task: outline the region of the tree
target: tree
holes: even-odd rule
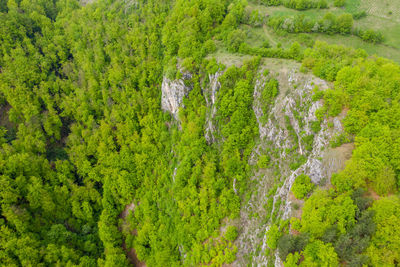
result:
[[[325,244],[321,241],[317,240],[316,241],[309,243],[305,248],[303,253],[304,259],[299,266],[339,266],[339,262],[338,257],[333,247],[330,243]]]
[[[291,190],[297,199],[302,199],[310,193],[315,187],[315,186],[311,181],[310,177],[304,174],[301,174],[296,178]]]
[[[235,226],[228,226],[226,230],[225,237],[226,239],[230,241],[234,241],[237,237],[238,234],[237,229]]]
[[[237,52],[239,49],[240,45],[244,42],[246,35],[244,31],[240,29],[239,29],[232,31],[227,35],[226,44],[228,48],[229,51],[233,52]]]
[[[389,197],[384,197],[380,199],[373,204],[372,209],[375,213],[374,220],[377,227],[376,233],[372,238],[371,243],[367,250],[367,253],[370,258],[373,265],[394,265],[400,261],[400,199],[396,196],[391,196]]]
[[[274,223],[266,233],[266,241],[268,246],[272,249],[276,249],[277,247],[278,241],[282,235],[282,233],[279,229],[279,227],[275,224]]]
[[[343,7],[345,4],[346,0],[335,0],[334,2],[334,6],[337,7]]]
[[[340,34],[348,34],[351,32],[353,25],[353,16],[350,14],[341,14],[343,15],[339,15],[337,19],[337,28]]]

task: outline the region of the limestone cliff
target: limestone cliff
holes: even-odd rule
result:
[[[191,79],[191,74],[186,72],[182,75],[182,79],[171,80],[166,77],[163,78],[162,87],[161,86],[162,93],[161,106],[162,110],[170,112],[174,117],[176,119],[178,119],[178,114],[179,108],[183,105],[183,101],[184,97],[188,95],[192,88],[189,86],[185,85],[185,80]]]
[[[264,169],[259,169],[251,179],[258,185],[252,189],[252,197],[248,202],[243,204],[239,226],[241,231],[236,242],[238,247],[237,260],[233,266],[242,266],[248,264],[249,258],[253,266],[266,266],[268,262],[265,252],[267,245],[265,235],[273,220],[286,219],[296,215],[292,208],[293,198],[290,191],[296,177],[303,173],[309,176],[315,184],[322,186],[328,183],[332,173],[343,167],[345,159],[341,159],[329,146],[330,139],[337,133],[343,131],[339,118],[332,119],[333,127],[328,127],[328,121],[324,120],[320,125],[321,129],[316,133],[312,131],[311,124],[317,121],[316,112],[323,105],[322,101],[312,102],[312,90],[316,85],[321,90],[327,89],[329,85],[324,81],[309,74],[299,73],[299,66],[293,63],[290,69],[282,67],[271,69],[268,76],[278,79],[280,92],[268,113],[263,115],[260,99],[267,77],[262,76],[256,82],[254,90],[254,100],[253,109],[258,121],[260,142],[254,150],[251,164],[255,164],[259,156],[264,153],[268,153],[271,158],[270,168]],[[276,256],[275,266],[281,265],[278,253]],[[264,115],[269,119],[262,119]],[[269,195],[272,189],[273,194]]]
[[[252,194],[249,200],[243,200],[240,218],[227,223],[238,226],[239,235],[235,243],[238,248],[237,258],[232,266],[266,266],[271,259],[267,257],[265,252],[267,248],[265,233],[273,222],[295,216],[300,216],[298,211],[291,209],[294,202],[301,207],[303,202],[295,199],[290,190],[297,176],[303,173],[309,176],[314,184],[321,186],[328,186],[331,174],[344,167],[344,162],[351,156],[352,145],[347,145],[334,149],[329,146],[331,138],[343,130],[340,120],[343,114],[336,118],[323,120],[320,124],[320,129],[316,132],[311,126],[317,122],[316,112],[323,104],[321,100],[317,101],[312,100],[313,90],[316,86],[321,90],[326,90],[330,85],[326,82],[310,74],[300,73],[298,63],[290,61],[266,59],[262,64],[254,87],[253,100],[253,110],[258,122],[259,136],[257,144],[254,148],[249,164],[254,166],[254,175],[250,178],[254,186],[247,189]],[[202,90],[207,106],[204,134],[208,144],[221,142],[217,137],[217,123],[215,119],[217,108],[218,92],[220,88],[219,77],[224,73],[220,71],[209,76],[208,81]],[[189,73],[185,73],[180,80],[163,79],[162,88],[162,109],[169,112],[178,120],[178,109],[183,106],[183,100],[192,88],[184,83],[192,77]],[[270,79],[276,79],[279,84],[279,93],[266,112],[261,98],[266,82]],[[269,155],[271,164],[266,168],[256,168],[257,161],[261,155]],[[275,253],[274,266],[282,266],[278,253]],[[263,74],[265,69],[270,69],[267,77]],[[235,180],[232,187],[236,192]]]

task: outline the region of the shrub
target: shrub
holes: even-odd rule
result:
[[[321,130],[321,126],[319,121],[313,121],[310,123],[310,127],[311,129],[314,133],[318,133]]]
[[[301,222],[298,218],[294,217],[293,216],[290,220],[291,228],[294,230],[299,231],[301,228]]]
[[[211,40],[208,40],[204,43],[203,48],[204,49],[206,53],[212,53],[216,51],[216,46],[214,41],[210,39]]]
[[[267,155],[261,155],[258,160],[258,163],[257,164],[259,168],[268,168],[269,162],[270,164],[270,157]]]
[[[244,31],[240,29],[236,29],[238,30],[231,31],[228,35],[226,40],[226,44],[229,51],[232,52],[238,52],[239,50],[239,48],[244,41],[246,37],[246,35]]]
[[[279,240],[281,236],[281,232],[276,224],[273,224],[267,232],[266,235],[266,240],[267,244],[271,249],[275,249],[277,248],[278,240]]]
[[[297,236],[288,235],[284,235],[279,239],[277,247],[279,252],[279,254],[282,260],[285,260],[289,253],[293,253],[302,251],[307,244],[308,243],[309,235],[307,234],[301,234]]]
[[[353,16],[350,14],[343,14],[337,17],[337,26],[336,26],[339,33],[344,34],[348,34],[350,33],[353,26],[354,21],[353,20]]]
[[[235,226],[231,226],[231,225],[227,227],[225,235],[225,238],[230,241],[234,241],[237,238],[238,234],[237,228]]]
[[[354,20],[358,20],[367,16],[367,15],[366,11],[360,11],[356,13],[353,13],[352,15]]]
[[[363,40],[367,42],[375,43],[379,43],[383,42],[384,38],[383,34],[377,31],[370,29],[365,30],[357,29],[355,30],[354,31],[354,35],[358,36],[359,37]]]
[[[350,141],[346,134],[344,133],[340,133],[333,137],[330,142],[331,147],[334,148],[341,146],[343,144],[350,142]]]
[[[290,163],[289,167],[290,167],[291,170],[295,170],[297,169],[307,161],[307,157],[303,155],[302,155],[299,154],[294,157],[294,162]]]
[[[335,0],[334,2],[334,6],[337,7],[343,7],[345,4],[345,0]]]
[[[292,191],[296,198],[298,199],[302,199],[310,193],[315,187],[315,186],[311,181],[311,180],[308,175],[302,174],[296,178],[294,183],[292,187]]]

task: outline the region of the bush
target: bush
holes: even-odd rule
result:
[[[240,29],[236,29],[238,30],[231,31],[228,35],[226,41],[227,49],[231,52],[238,52],[239,50],[239,48],[244,41],[246,37],[246,35],[244,31]]]
[[[230,241],[234,241],[237,238],[238,234],[237,228],[235,226],[231,226],[231,225],[227,227],[225,235],[225,238]]]
[[[366,11],[360,11],[356,13],[353,13],[352,15],[354,20],[358,20],[367,16],[367,15]]]
[[[301,222],[298,218],[294,217],[293,216],[290,220],[290,224],[292,229],[296,231],[300,231],[301,227]]]
[[[335,0],[334,2],[334,6],[337,7],[343,7],[345,4],[345,0]]]
[[[264,5],[271,6],[277,6],[282,4],[282,0],[263,0],[261,1]]]
[[[265,116],[268,112],[268,110],[273,101],[278,94],[279,90],[279,84],[277,80],[275,79],[269,79],[265,84],[263,91],[261,93],[261,100],[262,110]]]
[[[298,199],[302,199],[310,193],[315,187],[315,186],[311,181],[311,180],[308,175],[302,174],[296,178],[294,183],[292,187],[292,191],[296,198]]]
[[[211,40],[208,40],[204,43],[203,48],[204,49],[206,53],[212,53],[216,51],[216,46],[214,41],[210,39]]]
[[[270,48],[271,47],[269,41],[268,40],[264,40],[262,46],[262,48]]]
[[[311,124],[310,126],[311,130],[315,133],[317,133],[321,130],[321,126],[319,121],[313,121],[309,124]]]
[[[384,38],[383,34],[379,32],[375,31],[371,29],[363,30],[359,29],[355,29],[357,30],[354,30],[354,35],[358,36],[359,37],[363,40],[367,42],[375,43],[379,43],[383,42]]]
[[[307,234],[302,234],[302,233],[296,236],[288,235],[284,235],[279,239],[277,247],[279,252],[279,255],[284,262],[289,253],[293,253],[302,251],[307,244],[308,243],[309,235]]]
[[[302,141],[306,150],[308,151],[312,151],[313,149],[314,138],[314,134],[309,134],[311,135],[307,135],[302,137]]]
[[[343,144],[351,142],[345,133],[340,133],[333,137],[330,142],[331,147],[334,148],[341,146]]]
[[[278,241],[280,238],[282,234],[277,225],[273,224],[267,232],[266,235],[266,240],[268,247],[270,247],[272,249],[276,249],[277,247]]]
[[[352,28],[354,23],[353,18],[354,17],[350,14],[343,14],[337,17],[337,26],[336,26],[339,33],[343,34],[347,34],[351,33]]]
[[[258,160],[258,163],[257,164],[259,168],[268,168],[270,161],[270,157],[267,155],[261,155]]]
[[[298,154],[294,157],[294,161],[293,162],[289,164],[289,166],[291,170],[295,170],[297,169],[307,161],[307,157],[303,155]]]
[[[255,27],[261,27],[264,22],[264,18],[262,14],[257,10],[253,10],[250,15],[249,18],[249,24]]]

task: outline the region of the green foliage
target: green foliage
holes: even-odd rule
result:
[[[334,6],[337,7],[343,7],[345,5],[346,1],[347,0],[334,0]]]
[[[225,237],[226,239],[230,241],[234,241],[237,237],[238,233],[237,228],[234,226],[228,226],[226,230]]]
[[[333,137],[332,138],[330,142],[331,147],[334,148],[341,146],[343,144],[351,142],[345,133],[341,133],[339,134],[338,134]]]
[[[367,42],[370,42],[376,44],[376,43],[380,43],[384,41],[384,37],[382,33],[381,32],[370,29],[365,30],[361,29],[355,29],[353,34],[359,37],[363,40]]]
[[[286,16],[273,17],[268,21],[268,25],[275,30],[281,30],[285,31],[289,33],[308,33],[317,32],[331,34],[337,33],[342,34],[350,34],[353,26],[353,16],[350,14],[344,14],[337,16],[331,13],[326,13],[324,17],[317,21],[305,16],[301,14],[293,17],[289,16],[285,17]]]
[[[282,232],[276,224],[273,224],[270,228],[266,233],[266,241],[269,248],[273,249],[273,250],[277,248],[278,242],[282,235]]]
[[[298,176],[297,176],[293,185],[291,189],[291,190],[297,199],[302,199],[308,195],[315,187],[315,186],[311,181],[311,180],[308,175],[302,174]]]
[[[279,92],[279,84],[277,80],[273,78],[269,79],[265,82],[265,85],[261,93],[261,100],[262,110],[264,114],[268,114],[269,108],[278,94]]]
[[[358,20],[367,16],[367,14],[365,10],[361,11],[360,11],[352,14],[352,15],[354,19],[354,20]]]
[[[288,8],[290,8],[298,10],[305,10],[315,8],[327,8],[328,6],[327,2],[324,0],[262,0],[261,2],[266,5],[269,6],[277,6],[282,5]]]
[[[259,27],[263,25],[265,21],[266,17],[266,16],[261,13],[260,11],[255,9],[256,10],[246,10],[246,12],[245,16],[243,20],[244,20],[243,22],[250,25],[254,27]]]
[[[226,44],[228,48],[229,51],[234,52],[238,52],[239,50],[239,48],[244,41],[246,37],[246,35],[244,31],[240,29],[238,29],[233,31],[232,31],[227,35]]]
[[[330,226],[337,225],[339,233],[345,233],[355,222],[355,216],[357,208],[350,197],[344,194],[336,196],[331,192],[320,190],[316,190],[304,204],[301,222],[302,226],[301,231],[304,232],[310,233],[312,237],[320,238]]]
[[[317,190],[304,204],[301,221],[293,220],[292,227],[302,233],[309,233],[314,240],[300,255],[293,254],[288,257],[288,264],[304,264],[304,266],[318,266],[325,265],[324,261],[337,265],[339,261],[351,266],[373,265],[378,266],[394,265],[398,260],[396,233],[398,225],[396,211],[398,204],[398,196],[385,197],[377,200],[370,209],[371,200],[364,197],[365,193],[361,188],[371,188],[380,195],[386,195],[397,190],[398,156],[397,134],[398,130],[397,116],[399,108],[397,103],[390,100],[398,98],[397,84],[400,78],[398,66],[389,61],[377,58],[367,59],[365,52],[336,46],[331,46],[317,42],[315,47],[304,52],[303,66],[309,68],[317,75],[335,82],[335,88],[323,93],[324,107],[317,112],[320,120],[326,116],[337,116],[345,107],[347,115],[343,122],[345,132],[332,140],[335,147],[349,141],[347,137],[354,136],[355,146],[352,158],[347,162],[344,170],[332,176],[331,181],[335,189],[325,190]],[[315,253],[321,245],[328,254],[325,260],[320,257],[324,252]],[[299,255],[305,258],[299,262]],[[317,244],[310,245],[316,240]]]
[[[317,133],[321,130],[321,123],[318,121],[313,121],[310,123],[310,127],[312,131],[316,134]]]
[[[296,170],[302,165],[306,163],[307,159],[307,157],[305,155],[295,154],[293,158],[292,157],[292,161],[289,165],[290,169],[294,171],[295,170]]]
[[[123,246],[134,247],[138,258],[150,266],[217,266],[234,262],[237,249],[232,243],[238,235],[238,229],[230,225],[224,234],[220,232],[223,219],[239,217],[241,199],[252,171],[248,163],[256,141],[258,126],[253,110],[253,92],[261,56],[303,60],[303,67],[311,69],[315,75],[336,83],[334,89],[322,94],[325,105],[318,117],[335,116],[347,107],[347,117],[343,122],[346,132],[355,136],[355,153],[343,171],[331,178],[336,191],[316,191],[305,203],[302,218],[295,226],[302,232],[299,236],[280,235],[278,226],[272,226],[268,236],[268,246],[275,248],[292,264],[299,263],[299,255],[304,256],[304,264],[324,265],[328,261],[336,263],[337,259],[329,243],[323,243],[318,238],[333,242],[340,258],[351,263],[349,252],[356,255],[354,264],[392,265],[399,261],[398,228],[398,196],[383,197],[374,204],[368,214],[369,202],[350,192],[359,187],[371,187],[382,196],[396,191],[400,169],[399,106],[398,101],[399,67],[390,61],[367,56],[365,52],[317,42],[314,48],[305,50],[296,42],[289,48],[252,47],[243,42],[247,34],[237,27],[243,22],[259,27],[265,19],[258,10],[246,15],[247,1],[190,0],[164,1],[97,1],[82,7],[78,1],[0,1],[0,108],[2,112],[0,130],[0,191],[1,213],[0,263],[9,266],[127,266],[128,262]],[[216,51],[219,44],[225,44],[229,51],[258,56],[239,67],[229,67],[220,78],[215,124],[218,143],[208,144],[204,136],[207,105],[203,95],[202,82],[226,67],[204,57]],[[268,23],[274,28],[292,32],[351,33],[354,18],[347,15],[327,14],[318,24],[302,15],[291,19],[271,18]],[[186,97],[179,113],[179,124],[160,109],[162,77],[172,79],[186,77],[185,71],[191,71],[191,78],[185,78],[185,84],[192,89]],[[262,94],[265,114],[279,91],[276,79],[268,79]],[[326,7],[326,1],[283,1],[283,5],[300,10]],[[367,41],[380,42],[384,37],[375,31],[355,29],[353,33]],[[307,160],[305,156],[296,154],[290,167],[296,169]],[[296,145],[299,139],[288,120],[287,127]],[[259,162],[260,167],[267,167],[270,159],[264,155]],[[265,209],[271,214],[273,206],[272,197]],[[311,135],[301,137],[310,148]],[[279,220],[277,207],[271,219]],[[313,123],[311,129],[318,133],[318,125]],[[281,1],[269,1],[265,4],[281,4]],[[314,239],[308,245],[308,234]]]
[[[373,204],[372,209],[375,213],[374,220],[377,227],[376,233],[372,238],[371,243],[367,250],[367,254],[370,258],[373,265],[388,266],[395,265],[400,259],[400,203],[398,196],[392,196],[388,197],[385,197],[377,201]]]
[[[339,266],[339,262],[338,257],[332,245],[328,243],[328,245],[318,240],[309,243],[305,248],[303,253],[304,259],[299,266],[327,266],[331,267],[335,266]]]
[[[311,135],[303,135],[302,138],[302,143],[303,143],[306,150],[308,151],[312,151],[313,149],[314,138],[314,134],[309,134]]]
[[[268,168],[271,159],[270,158],[268,155],[261,155],[258,160],[257,164],[259,168]]]
[[[299,262],[301,258],[301,254],[300,256],[299,252],[294,252],[296,253],[291,253],[286,257],[286,261],[284,262],[284,266],[289,267],[294,267],[299,265]]]
[[[243,181],[247,174],[247,156],[258,128],[253,124],[226,145],[224,158],[220,157],[220,151],[207,145],[203,133],[206,104],[200,90],[200,75],[207,76],[207,71],[223,70],[218,64],[202,66],[203,57],[217,49],[213,37],[221,32],[233,16],[235,28],[241,19],[244,2],[228,7],[231,1],[143,1],[130,5],[124,1],[97,1],[82,7],[78,1],[10,1],[6,9],[2,1],[0,19],[0,87],[1,109],[9,112],[9,122],[1,126],[0,153],[1,173],[2,231],[0,261],[7,265],[43,265],[126,266],[128,262],[122,245],[124,240],[148,266],[165,266],[215,264],[234,261],[237,248],[218,234],[222,218],[238,216],[240,203],[231,186],[234,178]],[[186,110],[181,113],[181,132],[160,109],[160,91],[163,75],[171,79],[182,76],[189,69],[196,78],[185,81],[194,87],[185,104]],[[250,82],[242,75],[242,85],[247,81],[249,85],[237,86],[237,99],[250,93]],[[121,211],[133,201],[134,211],[120,224]],[[226,157],[236,140],[242,142],[235,157]],[[233,118],[232,133],[242,128],[243,121]],[[251,99],[247,99],[245,108],[251,105]],[[180,250],[186,255],[184,264]],[[237,173],[237,161],[241,164]],[[229,238],[234,240],[232,230]]]
[[[364,41],[376,44],[384,42],[384,37],[381,32],[370,29],[365,29],[353,28],[354,18],[359,18],[363,14],[357,15],[347,14],[336,15],[332,13],[326,13],[321,19],[317,20],[311,18],[302,14],[298,14],[294,16],[275,16],[270,18],[267,24],[276,31],[282,31],[290,33],[309,33],[338,34],[347,35],[351,34],[360,38]]]
[[[294,254],[293,253],[302,251],[307,244],[309,239],[309,235],[307,234],[301,234],[296,236],[288,235],[284,235],[279,239],[277,248],[278,246],[279,255],[284,262],[290,253]]]

